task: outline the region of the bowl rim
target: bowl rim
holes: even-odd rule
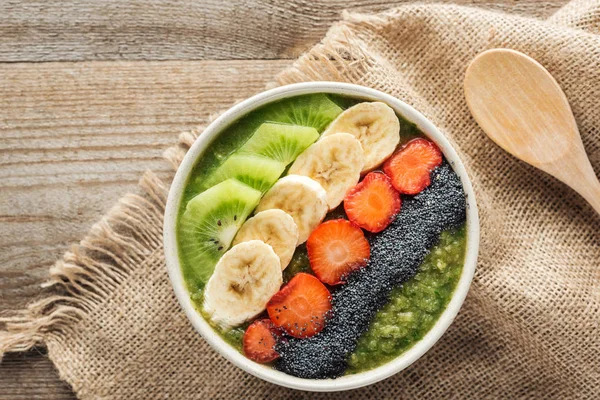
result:
[[[266,381],[282,386],[294,389],[325,392],[348,390],[370,385],[393,375],[406,368],[428,351],[446,331],[458,313],[468,292],[475,271],[479,248],[479,221],[477,205],[472,185],[465,168],[457,153],[451,144],[432,122],[414,108],[393,96],[377,90],[353,84],[334,82],[304,82],[278,87],[255,95],[233,106],[210,124],[189,149],[178,169],[170,187],[164,218],[163,235],[163,242],[168,273],[175,294],[188,319],[199,334],[220,354],[239,368]],[[310,93],[329,93],[361,98],[367,101],[381,101],[392,107],[396,112],[415,124],[431,139],[438,145],[460,178],[466,195],[467,203],[467,246],[464,266],[460,279],[449,303],[434,325],[420,341],[400,356],[374,369],[333,379],[305,379],[292,376],[249,360],[221,338],[195,308],[185,285],[180,267],[176,237],[176,221],[185,183],[196,162],[209,145],[228,125],[249,112],[263,105],[280,99]]]

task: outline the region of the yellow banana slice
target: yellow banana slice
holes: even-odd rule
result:
[[[284,270],[289,263],[293,255],[298,242],[298,228],[291,215],[280,209],[272,209],[259,212],[253,217],[249,219],[242,225],[235,238],[233,244],[236,244],[253,240],[260,240],[271,246],[280,259],[281,269]]]
[[[282,275],[279,257],[275,253],[271,246],[259,240],[253,240],[235,245],[223,255],[217,264],[213,274],[205,287],[203,308],[213,322],[225,329],[237,326],[255,317],[263,311],[271,297],[279,290],[282,283]]]
[[[326,191],[329,210],[336,208],[343,200],[347,191],[358,183],[364,163],[364,153],[360,143],[354,136],[348,133],[336,133],[323,138],[306,149],[295,161],[289,169],[289,174],[304,175],[318,182]]]
[[[392,154],[399,142],[400,138],[400,126],[398,118],[392,108],[381,102],[363,102],[347,109],[343,112],[331,123],[321,137],[324,137],[341,132],[350,133],[358,139],[362,146],[365,156],[364,165],[361,172],[366,172],[375,169]]]
[[[288,175],[278,180],[268,192],[263,197],[256,208],[256,212],[272,209],[280,209],[291,215],[298,228],[299,235],[298,240],[298,244],[304,243],[310,234],[319,224],[323,219],[328,210],[326,192],[319,183],[312,179],[305,176],[297,175]]]

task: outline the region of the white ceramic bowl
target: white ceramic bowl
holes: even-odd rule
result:
[[[404,369],[414,362],[432,347],[447,329],[457,314],[468,292],[476,266],[479,244],[479,224],[477,207],[471,183],[462,162],[453,148],[441,132],[418,111],[394,97],[379,91],[356,85],[333,82],[310,82],[279,87],[256,95],[234,106],[209,125],[187,153],[175,176],[169,193],[164,222],[164,248],[169,276],[176,295],[184,311],[194,327],[212,347],[232,363],[249,373],[267,381],[290,388],[311,391],[338,391],[352,389],[368,385],[386,378]],[[176,220],[184,186],[193,166],[209,145],[229,124],[260,106],[280,99],[297,95],[320,92],[339,94],[371,101],[381,101],[392,107],[396,112],[415,124],[431,139],[438,145],[461,179],[467,199],[467,250],[465,263],[460,279],[450,302],[438,320],[425,337],[396,359],[372,370],[335,379],[314,380],[297,378],[252,361],[245,357],[221,338],[195,309],[185,285],[180,266],[176,238]]]

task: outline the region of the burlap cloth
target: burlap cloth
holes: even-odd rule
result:
[[[21,350],[44,343],[61,376],[82,399],[217,398],[329,398],[350,399],[375,398],[600,398],[600,217],[576,194],[547,175],[510,157],[485,137],[468,112],[463,95],[462,82],[466,66],[477,53],[492,47],[508,47],[527,53],[545,65],[563,87],[574,111],[585,145],[596,171],[600,171],[600,0],[572,2],[545,22],[458,6],[422,5],[406,6],[375,15],[349,14],[331,28],[324,40],[277,77],[278,84],[312,80],[339,80],[370,86],[398,97],[423,112],[457,145],[474,183],[480,209],[482,238],[478,268],[471,291],[457,319],[439,343],[413,366],[389,379],[366,388],[339,394],[315,394],[289,390],[264,382],[236,368],[212,350],[192,328],[177,303],[167,277],[162,248],[162,218],[167,188],[149,173],[140,181],[144,195],[128,195],[97,224],[85,239],[52,268],[49,295],[25,310],[4,317],[5,330],[0,332],[0,352]],[[166,153],[175,166],[201,129],[181,135],[181,143]]]

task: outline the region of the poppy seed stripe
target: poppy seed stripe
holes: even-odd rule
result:
[[[432,172],[432,184],[416,196],[404,196],[401,212],[389,227],[380,233],[368,236],[371,247],[371,257],[367,266],[349,276],[347,283],[332,294],[332,316],[323,330],[316,336],[306,339],[287,338],[278,345],[280,358],[274,366],[279,370],[294,376],[311,379],[333,378],[344,374],[347,366],[347,357],[353,352],[360,337],[368,328],[372,319],[380,308],[386,303],[393,288],[414,276],[430,248],[437,243],[441,232],[462,224],[466,218],[466,198],[459,178],[446,161]]]

